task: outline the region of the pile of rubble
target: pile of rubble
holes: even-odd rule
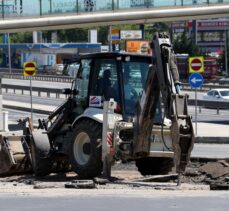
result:
[[[192,160],[188,166],[184,175],[181,180],[186,183],[205,184],[206,184],[210,185],[210,189],[213,190],[229,190],[229,160],[213,160],[200,159],[196,160]]]
[[[32,174],[28,174],[14,175],[0,178],[0,182],[3,186],[3,184],[13,183],[14,187],[22,184],[27,185],[32,185],[34,189],[53,188],[80,188],[78,189],[87,188],[97,188],[101,189],[105,188],[115,188],[125,186],[136,188],[150,188],[166,190],[175,190],[178,177],[174,169],[167,175],[142,176],[137,170],[134,162],[126,164],[120,163],[116,165],[112,168],[112,180],[108,180],[100,178],[96,178],[93,180],[82,180],[73,172],[59,173],[40,178],[35,178]],[[194,188],[201,189],[201,187],[208,187],[208,190],[229,190],[229,160],[221,160],[197,159],[191,161],[187,167],[184,175],[182,175],[181,181],[183,185],[192,185],[189,187]]]

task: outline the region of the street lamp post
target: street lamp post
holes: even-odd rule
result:
[[[228,76],[229,75],[228,70],[228,59],[227,50],[228,36],[228,32],[229,31],[225,30],[225,68],[226,76]]]
[[[109,26],[109,51],[112,52],[112,26]]]
[[[9,71],[10,75],[12,71],[11,70],[11,52],[10,39],[10,35],[11,34],[7,33],[8,39],[8,59]]]

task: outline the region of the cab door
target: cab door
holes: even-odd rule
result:
[[[89,106],[92,107],[100,107],[102,108],[103,103],[105,100],[107,101],[112,98],[117,102],[119,101],[120,91],[119,87],[119,83],[117,71],[117,62],[115,58],[94,58],[92,71],[91,72],[90,84],[89,89]]]

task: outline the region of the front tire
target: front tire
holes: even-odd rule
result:
[[[100,175],[102,171],[102,153],[101,149],[102,129],[102,125],[92,120],[82,120],[76,124],[74,129],[73,136],[71,141],[70,154],[70,160],[72,167],[73,170],[82,178],[92,178]]]

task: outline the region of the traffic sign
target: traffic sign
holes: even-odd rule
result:
[[[189,83],[192,88],[198,88],[202,86],[203,82],[203,76],[199,73],[194,73],[190,75],[189,78]]]
[[[204,72],[204,59],[201,55],[200,57],[189,57],[189,73],[193,73],[197,72],[200,73]]]
[[[24,76],[35,76],[36,72],[36,63],[34,62],[24,62]]]

